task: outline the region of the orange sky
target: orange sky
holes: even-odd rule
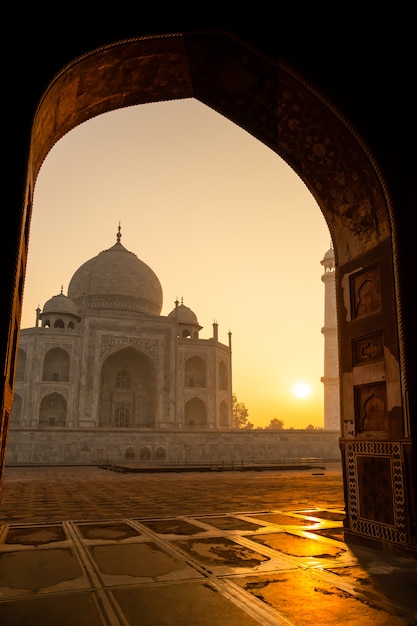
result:
[[[49,152],[36,183],[21,327],[35,326],[35,310],[63,288],[65,295],[73,273],[84,262],[115,243],[119,220],[122,228],[122,244],[149,265],[159,277],[164,293],[163,316],[171,312],[178,297],[197,314],[203,339],[212,336],[212,323],[219,322],[219,340],[227,344],[229,329],[232,333],[233,369],[233,390],[249,411],[249,419],[256,426],[267,426],[274,417],[283,421],[286,428],[323,427],[323,357],[324,289],[320,262],[330,245],[330,234],[318,206],[301,180],[276,154],[223,117],[193,99],[137,106],[100,116],[71,131]],[[308,383],[313,391],[305,398],[296,397],[291,389],[298,380]]]

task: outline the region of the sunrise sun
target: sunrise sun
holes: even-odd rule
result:
[[[294,395],[300,398],[305,398],[310,395],[311,391],[311,389],[309,385],[303,382],[298,382],[293,386],[292,391]]]

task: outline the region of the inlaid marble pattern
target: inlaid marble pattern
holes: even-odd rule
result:
[[[402,472],[401,451],[401,445],[397,442],[363,441],[347,442],[346,454],[349,506],[350,527],[352,532],[366,535],[381,540],[402,544],[407,544],[404,481]]]

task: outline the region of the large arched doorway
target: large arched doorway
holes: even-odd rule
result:
[[[156,422],[156,372],[149,358],[133,348],[129,347],[115,352],[108,357],[102,365],[101,372],[99,411],[98,422],[101,427],[127,428],[140,427],[154,427]]]
[[[161,100],[193,97],[208,105],[255,136],[282,157],[299,175],[308,187],[322,210],[334,242],[337,268],[336,273],[341,363],[340,372],[342,428],[341,448],[345,474],[346,530],[351,538],[409,548],[416,545],[416,535],[403,505],[413,495],[410,428],[404,399],[406,392],[406,371],[400,369],[403,338],[398,332],[401,303],[398,299],[396,235],[384,183],[365,145],[340,115],[287,68],[273,63],[225,35],[205,33],[130,40],[103,47],[74,61],[53,80],[43,97],[34,120],[25,203],[26,223],[20,269],[23,278],[32,195],[38,171],[49,150],[66,132],[95,115],[125,106]],[[395,485],[383,494],[388,503],[388,513],[382,516],[372,505],[374,493],[370,492],[367,477],[370,466],[377,477],[375,484]],[[18,334],[16,316],[9,334],[11,345],[9,370],[13,379],[13,361]],[[367,419],[371,406],[383,414],[384,429],[375,428],[375,420]],[[11,397],[10,392],[6,397],[4,424],[10,411]],[[18,294],[21,300],[23,279]]]

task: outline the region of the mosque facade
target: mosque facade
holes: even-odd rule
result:
[[[243,432],[233,428],[232,409],[232,352],[230,331],[228,346],[219,342],[217,322],[209,339],[200,338],[201,327],[195,313],[181,301],[177,301],[168,316],[161,315],[163,296],[161,284],[152,269],[122,245],[120,225],[115,244],[84,263],[76,271],[68,284],[68,296],[62,292],[50,298],[36,313],[36,322],[33,328],[22,329],[20,334],[14,399],[6,464],[99,464],[142,461],[176,463],[235,462],[252,460],[302,457],[339,458],[337,433],[288,431],[276,432],[260,429]]]

